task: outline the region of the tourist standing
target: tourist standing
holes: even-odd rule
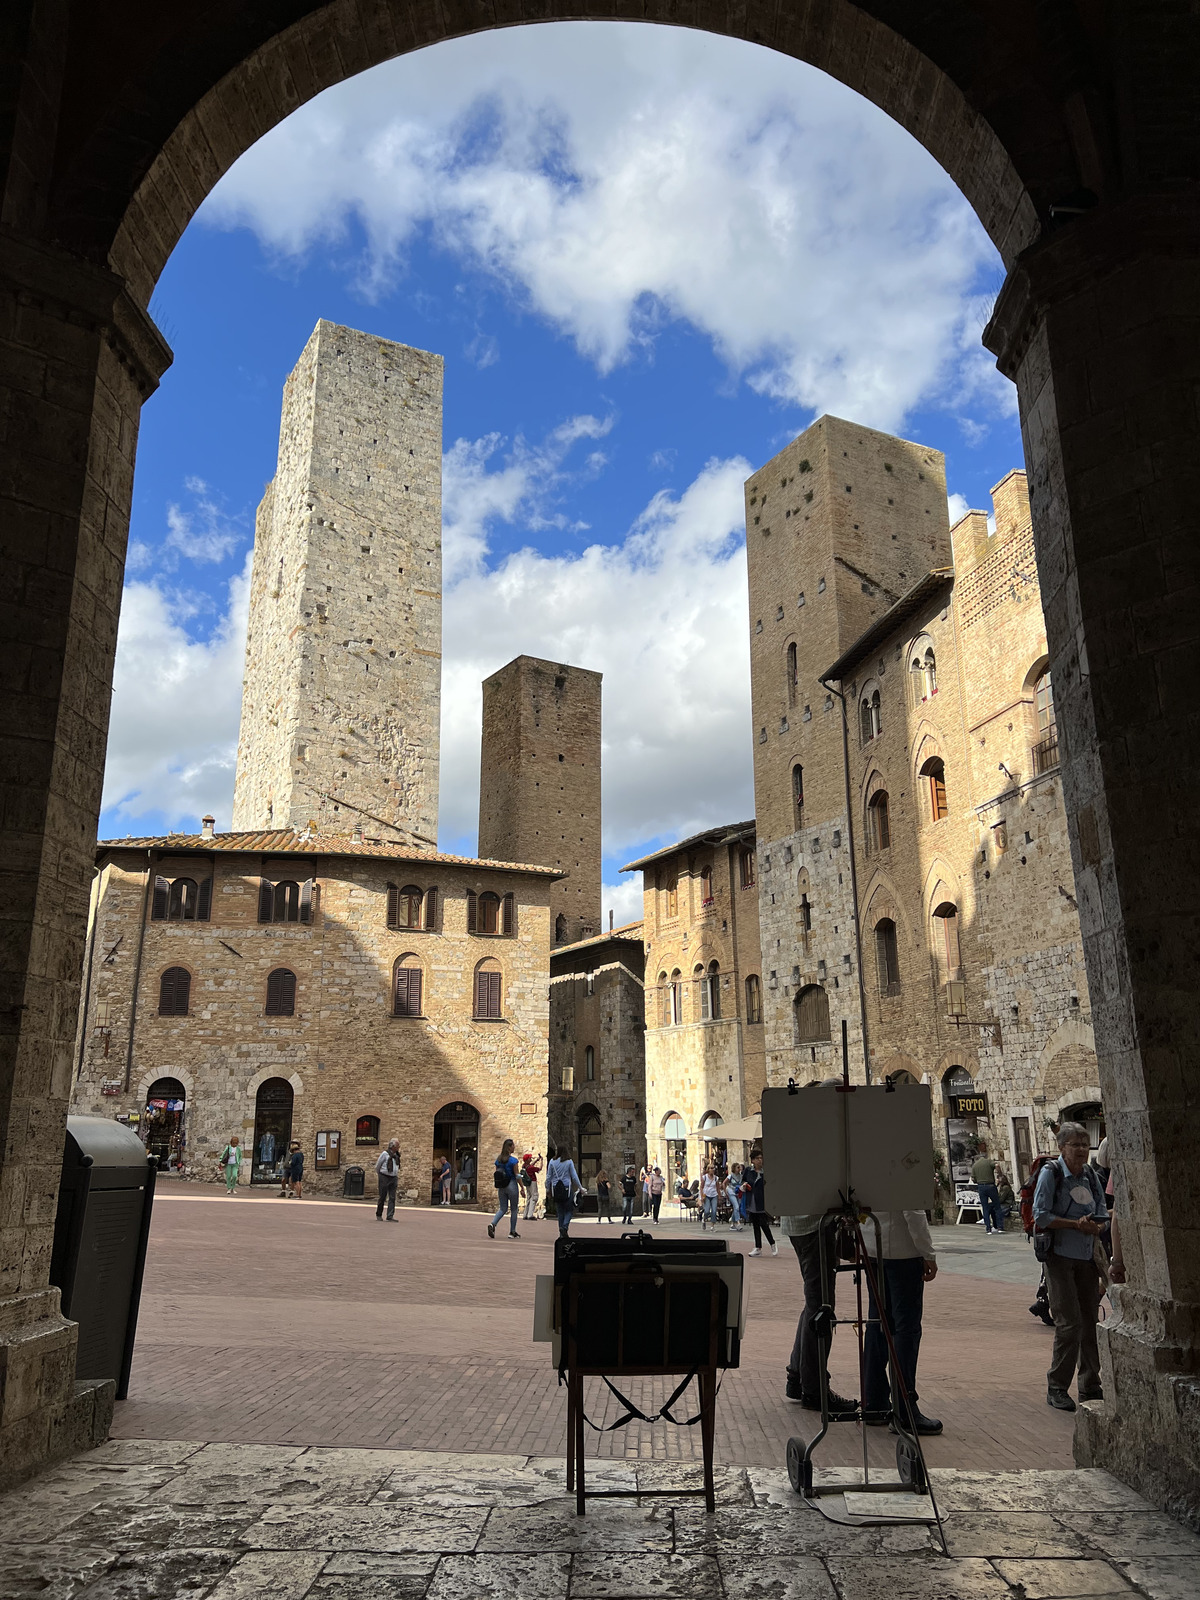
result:
[[[494,1181],[497,1194],[498,1210],[488,1226],[489,1237],[495,1239],[496,1227],[502,1222],[506,1212],[510,1214],[510,1238],[520,1238],[516,1228],[520,1194],[518,1176],[518,1162],[514,1152],[516,1145],[511,1138],[504,1141],[500,1154],[495,1163]]]
[[[650,1174],[649,1187],[650,1200],[654,1224],[657,1224],[665,1185],[665,1181],[659,1167],[655,1166]]]
[[[611,1224],[613,1220],[611,1202],[611,1185],[605,1170],[601,1169],[596,1176],[597,1208],[597,1226],[605,1219]]]
[[[387,1221],[392,1222],[394,1218],[398,1184],[399,1167],[398,1140],[392,1139],[376,1161],[376,1168],[378,1187],[377,1220],[383,1220],[385,1201],[387,1208]]]
[[[535,1159],[533,1153],[525,1152],[522,1163],[521,1176],[525,1191],[526,1199],[524,1213],[524,1221],[536,1220],[539,1197],[539,1175],[543,1168],[543,1157],[539,1154]]]
[[[744,1175],[747,1204],[754,1237],[754,1248],[748,1253],[752,1256],[759,1256],[762,1252],[762,1240],[764,1235],[770,1247],[772,1255],[778,1256],[778,1248],[770,1227],[770,1219],[765,1203],[765,1179],[763,1171],[763,1157],[761,1152],[756,1152],[752,1158],[752,1170]]]
[[[971,1169],[971,1177],[980,1199],[986,1234],[1003,1233],[1003,1217],[997,1184],[995,1161],[987,1154],[987,1146],[981,1143],[977,1157]]]
[[[548,1193],[553,1197],[560,1238],[567,1236],[570,1223],[573,1217],[575,1197],[583,1188],[572,1160],[557,1153],[547,1164],[547,1177]]]
[[[938,1275],[934,1246],[924,1211],[875,1212],[880,1228],[879,1239],[887,1317],[899,1372],[909,1403],[908,1411],[900,1401],[900,1416],[909,1431],[927,1435],[942,1433],[942,1422],[921,1413],[917,1405],[916,1369],[922,1330],[924,1286]],[[876,1294],[869,1287],[869,1322],[864,1339],[864,1410],[877,1414],[869,1420],[878,1425],[886,1420],[892,1404],[888,1375],[887,1342],[879,1324]],[[869,1226],[863,1230],[874,1267],[876,1260],[873,1248],[874,1230]]]
[[[1095,1260],[1095,1244],[1108,1222],[1108,1209],[1099,1177],[1089,1164],[1090,1136],[1080,1123],[1063,1121],[1056,1132],[1060,1158],[1045,1164],[1038,1176],[1033,1205],[1035,1226],[1039,1234],[1049,1234],[1049,1253],[1044,1262],[1055,1333],[1052,1358],[1047,1377],[1047,1403],[1055,1409],[1074,1412],[1076,1405],[1068,1391],[1078,1366],[1078,1397],[1081,1402],[1103,1399],[1097,1339],[1097,1321],[1102,1282]]]
[[[234,1195],[240,1178],[240,1170],[243,1154],[240,1144],[240,1137],[235,1134],[230,1139],[222,1153],[221,1164],[224,1175],[227,1195]]]
[[[633,1218],[633,1208],[637,1190],[637,1182],[633,1167],[626,1168],[621,1180],[623,1203],[623,1223],[631,1225]]]
[[[718,1180],[712,1166],[706,1164],[701,1179],[702,1214],[702,1227],[706,1228],[710,1226],[715,1229],[717,1224]]]
[[[304,1168],[304,1154],[298,1141],[291,1141],[287,1162],[287,1171],[291,1197],[302,1198],[302,1184]]]
[[[651,1182],[652,1172],[650,1166],[644,1166],[641,1171],[639,1180],[642,1190],[642,1216],[648,1216],[651,1211]]]

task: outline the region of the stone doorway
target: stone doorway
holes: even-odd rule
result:
[[[430,1195],[430,1204],[442,1204],[443,1190],[438,1174],[443,1158],[449,1160],[451,1167],[449,1198],[451,1204],[473,1205],[477,1197],[478,1169],[479,1113],[470,1103],[456,1102],[442,1107],[435,1115],[433,1134],[433,1182]]]
[[[177,1078],[165,1077],[153,1082],[148,1090],[140,1135],[161,1173],[176,1171],[182,1166],[185,1135],[186,1088]]]
[[[254,1184],[272,1184],[278,1180],[281,1162],[287,1151],[292,1131],[294,1089],[287,1079],[276,1077],[266,1080],[257,1090],[250,1182]]]

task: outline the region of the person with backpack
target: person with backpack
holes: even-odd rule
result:
[[[1073,1412],[1077,1407],[1068,1390],[1078,1368],[1077,1392],[1080,1403],[1103,1399],[1097,1337],[1097,1321],[1103,1282],[1095,1259],[1096,1243],[1108,1223],[1108,1205],[1099,1178],[1089,1163],[1090,1136],[1082,1124],[1064,1121],[1056,1131],[1060,1157],[1045,1164],[1038,1176],[1033,1202],[1035,1252],[1044,1265],[1055,1332],[1052,1357],[1047,1376],[1047,1404],[1056,1409]]]
[[[397,1139],[392,1139],[376,1161],[376,1168],[378,1187],[377,1220],[383,1220],[385,1201],[387,1205],[387,1222],[394,1222],[399,1172],[399,1143]]]
[[[496,1228],[502,1221],[507,1211],[511,1213],[509,1238],[520,1238],[516,1228],[520,1194],[517,1159],[514,1153],[515,1141],[510,1138],[505,1140],[494,1167],[494,1181],[498,1204],[497,1212],[488,1226],[489,1238],[495,1239]]]
[[[240,1176],[240,1169],[243,1156],[239,1136],[235,1134],[230,1138],[221,1155],[221,1165],[224,1175],[227,1195],[235,1195]]]
[[[752,1169],[743,1172],[743,1185],[746,1195],[754,1238],[754,1248],[748,1253],[752,1256],[760,1256],[762,1252],[762,1240],[764,1233],[773,1255],[778,1256],[778,1248],[770,1227],[770,1217],[765,1204],[765,1180],[763,1172],[763,1156],[761,1151],[755,1151],[752,1157]]]
[[[304,1155],[299,1142],[292,1140],[290,1146],[286,1166],[290,1191],[290,1197],[302,1198],[302,1186],[304,1166]]]
[[[548,1191],[554,1200],[560,1238],[566,1237],[574,1214],[574,1203],[576,1195],[584,1189],[571,1158],[557,1152],[547,1165],[547,1177]]]
[[[637,1180],[632,1166],[626,1168],[621,1179],[621,1183],[623,1202],[623,1215],[622,1220],[624,1224],[631,1224],[633,1219],[633,1207],[637,1191]]]
[[[536,1220],[539,1195],[539,1175],[543,1168],[543,1157],[539,1154],[535,1159],[533,1153],[527,1151],[523,1157],[521,1168],[521,1181],[524,1187],[526,1199],[524,1214],[524,1221]]]

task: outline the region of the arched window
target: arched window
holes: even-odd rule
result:
[[[882,995],[897,995],[900,991],[900,979],[896,925],[892,919],[884,917],[875,926],[875,945],[879,988]]]
[[[502,898],[490,890],[480,894],[468,893],[468,911],[467,924],[469,933],[490,936],[511,936],[516,932],[515,911],[515,897],[510,893]]]
[[[797,704],[798,674],[797,644],[793,642],[788,645],[786,655],[786,669],[787,703],[790,708]]]
[[[865,745],[880,735],[882,730],[881,715],[881,701],[880,692],[876,687],[865,694],[860,704],[860,741]]]
[[[804,788],[803,781],[803,766],[797,762],[792,769],[793,828],[798,831],[803,825]]]
[[[361,1116],[356,1119],[355,1140],[356,1145],[363,1145],[370,1146],[379,1144],[380,1119],[376,1116]]]
[[[807,985],[800,990],[794,1003],[796,1023],[796,1040],[800,1043],[828,1042],[831,1036],[828,998],[825,989],[819,985]]]
[[[301,881],[287,880],[276,882],[264,877],[260,881],[259,915],[258,919],[260,923],[307,922],[312,921],[313,879]]]
[[[1045,736],[1055,727],[1055,715],[1051,674],[1048,668],[1038,676],[1035,682],[1034,693],[1038,732],[1040,736]]]
[[[937,692],[936,657],[931,641],[925,636],[915,642],[910,660],[910,674],[912,682],[914,703],[919,704],[930,700]]]
[[[890,825],[889,798],[886,791],[880,790],[873,794],[868,804],[868,832],[869,846],[872,851],[877,853],[890,848]]]
[[[300,885],[297,881],[286,880],[275,884],[274,888],[272,920],[276,922],[289,921],[298,921],[300,914]]]
[[[935,953],[943,982],[955,981],[961,978],[961,958],[956,904],[949,901],[942,901],[933,909],[933,929]]]
[[[930,815],[930,821],[936,822],[945,818],[948,814],[948,806],[944,763],[941,757],[934,756],[928,759],[920,769],[921,774],[927,781]]]
[[[185,968],[175,966],[167,969],[161,974],[158,1014],[162,1016],[187,1016],[189,1011],[191,975]]]
[[[662,1135],[666,1145],[666,1174],[669,1178],[687,1180],[687,1125],[677,1111],[670,1111],[662,1121]]]
[[[760,978],[756,975],[749,975],[745,980],[746,1018],[747,1024],[761,1024],[762,1020],[761,991]]]
[[[295,973],[289,969],[282,968],[273,970],[268,976],[266,996],[265,1014],[269,1016],[291,1016],[295,1013],[296,979]]]
[[[697,966],[696,971],[700,993],[700,1012],[701,1020],[720,1020],[720,975],[719,963],[715,960],[710,962],[707,971],[701,966]]]
[[[578,1159],[577,1168],[580,1180],[585,1187],[593,1183],[601,1166],[602,1154],[602,1124],[599,1111],[594,1105],[582,1106],[577,1115],[578,1137]]]
[[[210,920],[212,878],[206,878],[199,882],[189,877],[171,879],[161,876],[155,876],[150,920]]]
[[[388,928],[400,930],[416,930],[422,926],[423,891],[415,885],[408,885],[401,888],[388,884]]]
[[[588,1081],[594,1081],[596,1076],[595,1061],[595,1051],[594,1047],[589,1045],[585,1049],[585,1079]]]
[[[710,907],[714,900],[713,890],[712,867],[707,865],[702,867],[700,875],[701,891],[701,903],[703,907]]]
[[[492,958],[479,963],[475,971],[474,982],[474,1018],[482,1020],[493,1020],[502,1018],[502,973],[498,962]]]
[[[666,888],[666,915],[669,920],[678,917],[678,883],[676,878],[672,877],[668,882]]]
[[[188,878],[176,878],[170,885],[168,908],[168,920],[195,920],[198,897],[198,889],[195,880]]]
[[[661,1020],[663,1026],[670,1026],[672,1021],[671,1010],[671,999],[668,975],[665,970],[659,973],[657,988],[661,996],[662,1008],[662,1015]]]
[[[567,920],[564,914],[560,913],[556,916],[555,925],[555,943],[566,943],[567,935]]]
[[[668,993],[668,1016],[669,1024],[675,1026],[680,1025],[683,1020],[682,987],[682,975],[679,969],[674,969],[671,975]]]
[[[739,860],[740,876],[740,884],[743,889],[755,886],[756,880],[755,853],[754,848],[743,848],[740,852]]]
[[[416,1017],[423,1015],[423,970],[418,957],[410,953],[398,957],[393,969],[393,1015],[400,1017]]]

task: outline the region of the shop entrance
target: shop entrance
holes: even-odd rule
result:
[[[251,1182],[261,1184],[273,1183],[278,1180],[280,1164],[287,1151],[292,1131],[294,1093],[291,1083],[283,1078],[275,1077],[266,1080],[257,1091],[252,1155]]]
[[[161,1078],[153,1083],[148,1091],[141,1131],[142,1138],[159,1171],[165,1172],[176,1171],[182,1166],[184,1146],[184,1121],[186,1094],[184,1084],[173,1078]]]
[[[435,1114],[433,1136],[433,1178],[430,1195],[430,1204],[440,1204],[442,1199],[442,1182],[440,1174],[444,1159],[451,1164],[450,1198],[453,1204],[472,1204],[477,1194],[479,1127],[479,1113],[470,1103],[456,1102],[444,1106]]]
[[[671,1193],[677,1194],[688,1182],[687,1129],[685,1122],[677,1112],[671,1112],[664,1120],[662,1132],[666,1144],[667,1176]]]
[[[577,1119],[578,1133],[578,1152],[577,1169],[580,1181],[589,1190],[594,1187],[596,1176],[601,1169],[602,1155],[602,1123],[598,1109],[590,1105],[580,1108]]]

